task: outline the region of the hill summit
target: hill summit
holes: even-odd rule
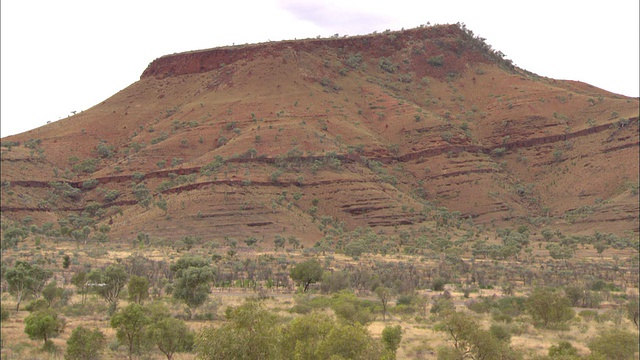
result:
[[[468,229],[525,225],[539,231],[551,226],[573,234],[600,232],[623,234],[638,231],[638,129],[639,99],[617,95],[580,82],[549,79],[520,69],[461,24],[431,26],[361,36],[274,42],[200,50],[164,56],[151,62],[138,81],[86,111],[27,132],[2,139],[2,222],[29,222],[56,235],[87,240],[133,241],[150,237],[173,242],[191,236],[209,240],[243,239],[277,244],[289,238],[305,247],[324,243],[341,247],[354,232],[383,235],[401,242],[429,229],[448,228],[461,236]]]

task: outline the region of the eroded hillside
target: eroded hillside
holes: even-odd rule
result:
[[[37,224],[51,223],[69,233],[82,230],[97,234],[100,225],[109,225],[111,240],[131,240],[141,232],[171,240],[190,235],[211,239],[255,237],[270,242],[278,236],[293,236],[310,246],[332,229],[338,232],[370,227],[380,233],[398,234],[454,219],[468,219],[476,225],[528,224],[539,230],[550,225],[577,233],[638,231],[638,99],[624,97],[581,83],[547,79],[517,68],[472,33],[454,24],[346,38],[289,41],[212,49],[165,56],[152,62],[138,81],[89,110],[31,131],[2,139],[2,219],[19,221],[29,216]]]

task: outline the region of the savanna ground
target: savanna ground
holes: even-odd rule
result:
[[[31,259],[53,271],[53,280],[73,294],[66,300],[55,305],[66,321],[65,330],[53,340],[54,350],[47,352],[42,350],[42,340],[30,340],[24,332],[24,319],[30,314],[25,308],[32,298],[23,301],[19,312],[15,312],[16,298],[8,293],[6,282],[3,278],[2,305],[10,309],[10,318],[2,323],[2,359],[58,359],[63,357],[67,341],[73,329],[80,325],[101,330],[107,338],[102,358],[117,359],[127,357],[126,347],[116,340],[115,330],[110,327],[107,302],[95,294],[88,294],[85,306],[80,306],[81,297],[69,280],[74,273],[82,269],[105,267],[109,264],[123,264],[130,272],[134,271],[136,259],[167,266],[186,254],[199,254],[214,260],[219,277],[206,303],[198,308],[190,319],[186,305],[165,293],[170,280],[159,276],[151,281],[149,304],[153,300],[164,302],[169,307],[172,316],[186,320],[189,328],[197,332],[208,326],[218,327],[226,322],[224,314],[227,307],[240,305],[248,298],[260,298],[265,307],[285,322],[313,310],[333,315],[331,306],[319,306],[311,299],[335,296],[339,281],[329,275],[343,271],[351,273],[350,289],[361,299],[370,301],[373,321],[366,325],[372,337],[379,340],[385,326],[398,325],[402,327],[402,341],[397,352],[397,359],[435,359],[439,348],[453,344],[447,333],[436,330],[443,317],[435,309],[442,298],[450,299],[456,309],[476,317],[485,329],[496,323],[511,334],[510,343],[512,348],[526,359],[547,355],[549,348],[562,340],[568,341],[584,356],[589,354],[588,342],[608,329],[623,329],[637,335],[637,328],[627,315],[627,303],[638,296],[636,251],[608,249],[599,254],[593,247],[582,246],[572,259],[552,259],[543,245],[533,246],[521,260],[472,260],[470,254],[461,254],[459,261],[468,264],[486,263],[485,280],[476,279],[478,272],[458,273],[455,262],[436,252],[423,252],[422,256],[397,253],[384,255],[363,253],[350,257],[342,253],[302,250],[286,246],[278,251],[262,248],[260,244],[249,248],[223,244],[212,250],[209,244],[196,244],[188,250],[125,244],[87,244],[47,239],[28,240],[3,253],[3,274],[14,259]],[[595,299],[592,309],[574,307],[575,315],[562,326],[551,328],[535,326],[532,317],[524,311],[508,315],[495,308],[489,312],[477,313],[469,309],[469,304],[484,299],[496,300],[505,297],[528,296],[534,287],[551,286],[562,288],[577,286]],[[377,273],[359,282],[352,277],[366,277],[367,271],[383,264],[415,265],[433,275],[430,280],[405,292],[394,290],[383,322],[379,296],[370,288],[385,278]],[[294,265],[313,258],[322,263],[326,280],[311,285],[306,295],[288,276]],[[552,264],[559,277],[570,277],[573,271],[582,267],[592,275],[590,283],[583,278],[563,282],[523,275],[524,282],[509,278],[509,268],[524,272],[540,274],[541,268]],[[247,264],[251,261],[269,263],[263,270],[271,275],[267,281],[244,282],[249,277]],[[143,359],[160,359],[165,357],[155,348],[137,357]],[[220,280],[227,269],[236,268],[236,276],[225,282]],[[176,353],[173,359],[196,359],[196,353]],[[71,266],[63,270],[62,259],[65,254],[71,255]],[[128,305],[126,291],[121,294],[118,310]],[[450,272],[459,278],[448,277],[445,272]],[[387,271],[398,271],[391,267]]]

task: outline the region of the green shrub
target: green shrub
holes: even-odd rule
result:
[[[437,67],[443,66],[444,62],[444,57],[443,55],[439,55],[437,56],[433,56],[428,59],[427,62],[429,65]]]
[[[454,310],[455,308],[453,302],[447,299],[443,298],[437,298],[433,303],[430,310],[430,313],[435,314],[441,313]]]
[[[553,345],[549,348],[548,355],[549,357],[554,358],[558,357],[562,358],[569,357],[576,357],[578,354],[577,350],[570,342],[566,341],[560,341],[557,345]]]
[[[352,291],[345,290],[335,295],[331,298],[331,306],[338,318],[345,320],[350,323],[358,323],[362,325],[367,325],[374,320],[374,311],[379,303],[368,300],[359,299]]]
[[[215,157],[214,161],[211,162],[201,167],[200,172],[201,174],[205,174],[207,175],[213,172],[215,172],[219,170],[224,164],[224,159],[220,156],[219,155]]]
[[[394,73],[398,68],[398,66],[392,62],[389,58],[384,57],[380,59],[379,64],[380,68],[385,71],[390,73]]]
[[[0,323],[4,323],[5,322],[11,317],[11,313],[8,307],[5,307],[4,304],[0,304]]]
[[[283,326],[281,335],[278,344],[279,356],[273,358],[314,360],[329,359],[391,359],[391,353],[401,340],[401,331],[394,329],[383,332],[383,341],[387,346],[389,352],[388,357],[383,356],[380,342],[374,341],[363,325],[338,322],[326,314],[312,313],[297,318]]]
[[[362,61],[362,55],[359,53],[355,54],[350,54],[346,61],[345,60],[345,65],[353,69],[358,69]]]
[[[84,181],[83,180],[82,187],[84,189],[91,189],[95,188],[98,184],[98,180],[96,179],[89,179]]]
[[[492,314],[492,318],[494,321],[507,323],[507,324],[512,322],[513,320],[511,316],[503,313],[498,310],[499,311],[493,311]]]
[[[92,173],[96,171],[96,168],[98,164],[98,160],[96,159],[86,159],[81,162],[74,165],[73,164],[73,169],[75,172],[84,173]]]
[[[114,147],[112,146],[107,145],[106,142],[102,141],[96,146],[96,151],[99,157],[104,158],[111,158],[114,154],[114,150],[113,152]]]
[[[402,328],[399,324],[395,326],[387,326],[383,329],[382,334],[382,339],[384,346],[394,357],[402,339]]]
[[[490,311],[491,307],[490,300],[485,298],[481,299],[483,300],[475,300],[467,301],[466,304],[465,304],[467,308],[476,313],[487,313]]]
[[[99,359],[102,350],[106,344],[106,339],[103,333],[99,329],[90,330],[80,326],[79,326],[73,330],[70,337],[67,341],[67,347],[64,358],[67,360],[76,360]]]
[[[391,309],[392,312],[396,314],[404,314],[409,315],[414,314],[418,311],[417,310],[414,305],[397,305]]]
[[[25,147],[31,149],[36,149],[41,143],[41,139],[30,139],[26,141],[25,140],[24,145]]]
[[[301,303],[303,304],[295,304],[289,311],[293,313],[302,314],[306,314],[310,313],[313,309],[312,307],[307,304]]]
[[[50,338],[58,336],[63,331],[65,326],[65,322],[63,318],[58,317],[58,314],[52,310],[48,309],[34,312],[25,318],[24,322],[25,326],[25,331],[31,340],[43,340],[45,345]]]
[[[62,192],[62,194],[70,199],[74,200],[78,200],[81,196],[82,195],[80,190],[76,188],[75,188],[68,183],[60,182],[50,182],[49,185],[58,191]]]
[[[106,192],[104,196],[105,201],[110,202],[115,200],[122,194],[117,190],[110,190]]]
[[[527,299],[524,297],[504,297],[495,301],[495,307],[502,313],[509,315],[513,317],[519,316],[521,313],[525,311],[525,303]]]
[[[40,298],[41,299],[36,299],[31,301],[25,306],[25,310],[31,312],[45,310],[50,307],[49,306],[48,302],[44,299]]]
[[[412,302],[414,298],[414,296],[405,294],[401,294],[403,295],[399,295],[396,300],[396,305],[411,305]]]
[[[491,151],[491,154],[497,157],[502,157],[506,152],[506,148],[502,147],[500,148],[496,148]]]
[[[593,291],[618,291],[621,290],[612,283],[608,283],[601,279],[598,279],[591,284],[590,289]]]
[[[399,81],[405,83],[410,83],[414,80],[413,79],[411,74],[400,74],[398,78]]]
[[[259,301],[246,301],[240,306],[227,308],[225,315],[227,320],[221,327],[206,327],[201,330],[196,339],[195,347],[198,359],[267,359],[276,358],[275,345],[278,341],[279,332],[274,330],[278,322],[278,317],[266,309]]]
[[[532,317],[537,325],[544,327],[558,327],[574,317],[575,313],[571,307],[571,303],[569,299],[560,293],[552,291],[548,289],[535,289],[525,302],[525,306],[527,311]]]
[[[611,329],[600,334],[587,343],[587,347],[595,354],[601,355],[610,360],[621,360],[632,359],[635,353],[638,352],[638,338],[636,334],[618,329]]]
[[[499,340],[505,342],[505,343],[509,343],[511,339],[511,333],[509,327],[502,325],[496,324],[492,324],[489,330],[492,335]]]
[[[597,320],[598,318],[598,312],[595,310],[583,310],[579,312],[578,315],[586,321]]]
[[[441,278],[436,278],[432,281],[431,285],[431,289],[434,291],[440,291],[444,290],[444,286],[448,283],[447,282],[445,279]]]
[[[436,330],[445,332],[453,343],[453,347],[443,347],[438,350],[438,359],[511,359],[516,358],[514,352],[509,346],[509,342],[495,336],[493,331],[483,330],[476,319],[462,312],[449,311],[444,314],[442,322],[438,323],[435,327]],[[500,333],[500,336],[507,336],[500,330],[493,330]]]
[[[277,183],[279,178],[283,173],[281,170],[274,170],[276,171],[272,172],[270,176],[271,182],[276,183]]]
[[[168,138],[168,134],[165,132],[161,132],[159,136],[160,137],[155,138],[150,141],[151,144],[156,144],[161,142],[167,139]]]
[[[363,253],[367,252],[368,248],[366,241],[362,240],[356,240],[349,243],[344,247],[344,251],[345,255],[347,255],[353,258],[357,258],[363,254]]]
[[[6,147],[10,149],[12,147],[19,146],[20,144],[20,142],[16,141],[3,141],[5,142],[1,142],[0,145],[2,147]]]
[[[136,172],[135,171],[132,175],[133,180],[138,181],[144,179],[145,175],[144,173]]]

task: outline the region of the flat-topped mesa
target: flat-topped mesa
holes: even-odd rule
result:
[[[312,51],[324,48],[333,48],[346,54],[359,52],[375,57],[392,56],[404,49],[420,46],[425,54],[433,52],[448,52],[459,55],[467,48],[463,43],[472,44],[467,40],[475,40],[472,36],[457,24],[421,27],[408,30],[393,31],[350,37],[337,37],[320,39],[291,40],[236,46],[231,46],[186,52],[163,56],[154,60],[141,75],[141,79],[148,77],[162,78],[190,74],[207,72],[238,61],[279,54],[283,49],[292,49],[296,51]],[[480,51],[473,51],[466,56],[468,61],[487,61]],[[474,50],[482,50],[476,46],[473,46]]]

